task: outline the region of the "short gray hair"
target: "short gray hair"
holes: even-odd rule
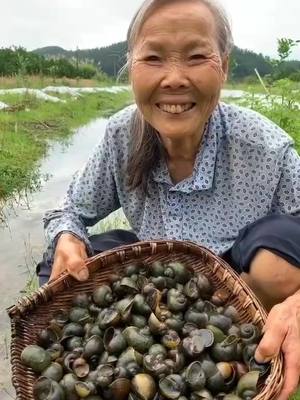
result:
[[[208,7],[212,13],[215,19],[217,30],[219,51],[222,57],[230,54],[233,46],[233,37],[230,23],[226,12],[220,3],[216,0],[199,0],[200,2]],[[165,4],[170,3],[175,0],[145,0],[134,16],[131,22],[127,33],[128,53],[128,59],[130,59],[136,41],[142,27],[148,16],[156,9]]]

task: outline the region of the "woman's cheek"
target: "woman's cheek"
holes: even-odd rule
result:
[[[225,76],[222,66],[219,62],[212,62],[209,66],[209,72],[210,79],[208,79],[212,86],[216,88],[216,87],[221,89],[222,86],[225,80]]]

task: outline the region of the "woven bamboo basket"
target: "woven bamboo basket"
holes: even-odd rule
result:
[[[38,331],[46,327],[54,312],[62,308],[67,309],[71,307],[72,296],[80,292],[91,293],[94,288],[106,282],[109,274],[119,272],[128,264],[138,261],[146,263],[156,261],[180,261],[197,272],[204,273],[212,282],[214,289],[224,288],[230,294],[229,303],[235,306],[239,312],[241,322],[252,322],[262,329],[266,319],[266,313],[254,294],[228,264],[205,248],[190,242],[172,241],[148,241],[120,247],[100,254],[89,259],[86,263],[91,274],[87,282],[77,282],[67,274],[62,274],[58,279],[45,285],[28,297],[21,298],[17,304],[8,309],[8,313],[11,319],[11,330],[12,334],[11,349],[12,379],[17,395],[17,400],[33,400],[33,383],[37,377],[30,368],[24,366],[19,358],[25,346],[36,343]],[[270,373],[255,400],[264,400],[275,399],[280,391],[283,381],[283,367],[282,354],[272,360]]]

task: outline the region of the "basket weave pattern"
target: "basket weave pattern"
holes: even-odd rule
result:
[[[20,356],[25,346],[36,343],[38,332],[47,326],[54,312],[60,309],[70,309],[73,295],[82,292],[91,293],[96,287],[107,282],[108,276],[112,273],[121,272],[124,267],[133,262],[141,262],[150,263],[154,261],[179,261],[192,268],[196,272],[204,273],[210,280],[215,289],[223,288],[230,294],[229,303],[235,306],[239,312],[240,322],[252,322],[262,329],[266,319],[266,313],[253,293],[239,276],[222,260],[206,249],[190,242],[172,241],[148,241],[120,247],[113,250],[107,251],[89,259],[87,265],[90,272],[90,278],[85,282],[77,282],[67,274],[62,274],[58,279],[43,286],[29,297],[22,298],[16,305],[11,307],[8,312],[11,319],[12,339],[11,349],[12,377],[18,400],[33,400],[33,383],[37,377],[32,371],[21,363]],[[276,398],[283,383],[283,367],[282,354],[272,360],[271,371],[265,385],[254,400],[267,400]]]

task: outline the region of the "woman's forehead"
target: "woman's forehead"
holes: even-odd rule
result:
[[[187,1],[186,5],[180,2],[171,3],[157,9],[146,19],[142,26],[138,36],[144,42],[155,45],[155,42],[169,37],[185,38],[185,36],[190,37],[190,42],[201,42],[202,37],[204,41],[210,37],[216,37],[216,29],[214,16],[208,8],[200,2],[193,2]]]

